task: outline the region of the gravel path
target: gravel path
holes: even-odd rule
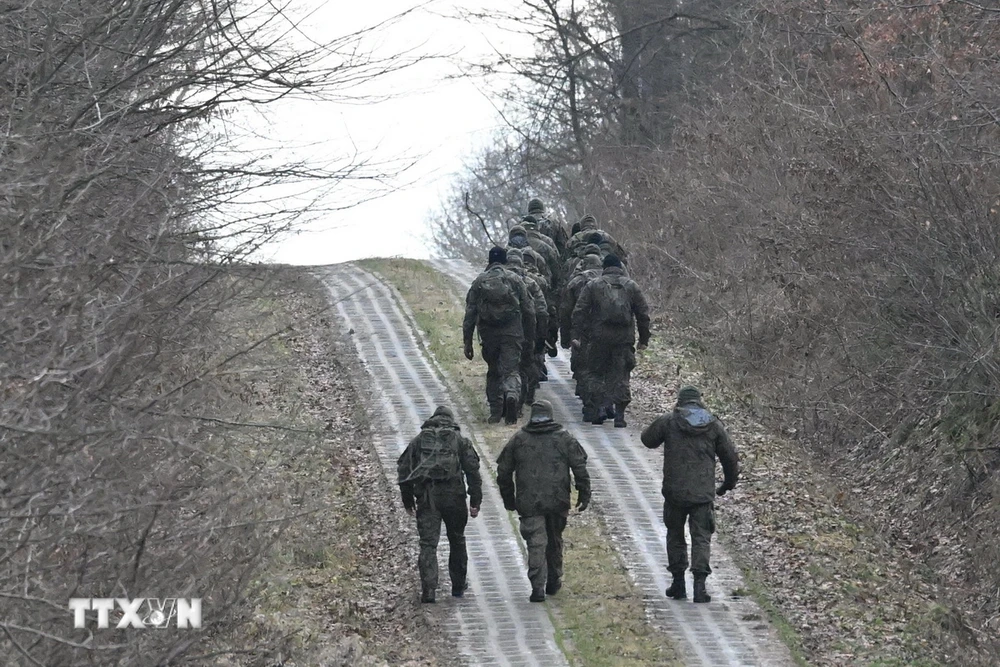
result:
[[[466,533],[470,560],[469,571],[470,591],[460,600],[447,595],[447,563],[442,559],[442,587],[432,613],[447,615],[443,624],[455,633],[455,640],[469,665],[532,665],[544,667],[568,664],[555,641],[555,632],[544,605],[528,603],[529,587],[523,553],[484,456],[484,499],[481,517],[470,521]],[[437,368],[418,341],[412,323],[384,283],[355,265],[338,265],[317,270],[355,346],[380,402],[375,426],[378,451],[387,478],[395,482],[396,459],[424,420],[441,404],[456,407],[466,434],[476,442],[482,441],[457,393],[446,387]],[[444,540],[439,553],[442,557],[448,551]]]
[[[787,648],[782,644],[760,608],[750,598],[733,598],[732,593],[745,587],[742,575],[718,541],[713,542],[713,574],[708,580],[713,602],[705,606],[668,600],[663,593],[670,581],[666,569],[665,538],[660,491],[662,452],[646,450],[639,440],[639,428],[615,429],[609,421],[602,427],[581,424],[580,401],[575,397],[567,358],[561,350],[559,357],[549,360],[549,381],[542,385],[539,396],[552,402],[559,420],[568,425],[587,450],[594,484],[594,506],[606,519],[613,532],[615,543],[632,577],[646,595],[648,612],[656,625],[669,634],[678,644],[680,654],[687,664],[710,666],[791,665],[792,660]],[[462,293],[479,272],[462,260],[432,260],[433,266],[456,280]]]

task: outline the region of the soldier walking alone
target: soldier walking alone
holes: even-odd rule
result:
[[[689,564],[684,529],[689,523],[692,543],[690,565],[694,578],[694,603],[706,603],[712,601],[706,590],[706,580],[711,571],[709,562],[712,535],[715,531],[714,499],[735,488],[738,476],[738,455],[722,423],[703,405],[700,392],[689,385],[680,390],[675,408],[652,422],[641,434],[641,441],[648,448],[664,447],[662,494],[665,498],[663,519],[667,529],[667,546],[668,568],[674,579],[666,592],[667,598],[686,599],[685,571]],[[725,481],[715,489],[716,459],[721,462]]]
[[[520,532],[528,547],[528,575],[532,589],[530,602],[545,601],[546,593],[554,596],[562,586],[563,564],[563,534],[571,505],[570,471],[578,491],[577,510],[584,511],[589,504],[591,494],[590,479],[586,466],[587,456],[579,442],[558,423],[553,420],[551,405],[546,401],[537,401],[532,406],[528,423],[507,442],[498,459],[497,482],[506,509],[519,512]]]
[[[450,409],[441,405],[422,426],[421,431],[408,445],[397,461],[397,473],[403,504],[408,513],[416,515],[420,549],[418,564],[422,589],[421,602],[434,604],[438,582],[437,548],[443,521],[449,543],[449,572],[453,596],[462,597],[467,587],[467,553],[464,533],[469,516],[477,518],[482,500],[482,482],[479,470],[480,459],[470,441],[462,435]],[[469,497],[469,507],[465,506],[467,492]]]

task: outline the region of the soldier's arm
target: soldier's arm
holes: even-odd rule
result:
[[[568,439],[567,446],[567,452],[569,464],[573,475],[575,486],[578,492],[578,504],[585,508],[589,503],[591,496],[591,480],[586,466],[587,458],[587,454],[577,439],[567,432],[566,435]]]
[[[589,283],[583,287],[574,307],[571,319],[572,323],[573,334],[577,339],[588,330],[587,321],[591,308],[591,296],[593,283]]]
[[[528,342],[532,342],[535,340],[536,324],[535,314],[533,308],[533,303],[529,296],[526,285],[520,280],[513,281],[517,291],[520,303],[523,328],[528,338]]]
[[[474,281],[467,294],[465,316],[463,322],[463,341],[466,347],[472,346],[473,336],[478,317],[478,289],[479,285],[478,280]]]
[[[515,500],[515,486],[513,476],[515,463],[513,453],[516,436],[514,436],[505,446],[497,460],[497,483],[503,502],[505,509],[512,511],[516,509]]]
[[[665,442],[669,423],[670,415],[663,415],[655,420],[642,431],[640,438],[644,446],[651,449],[655,449]]]
[[[564,290],[562,295],[559,312],[560,332],[560,336],[564,347],[568,347],[571,339],[571,321],[574,305],[575,305],[572,284],[568,284]]]
[[[650,321],[648,304],[640,288],[633,281],[632,298],[632,307],[636,322],[638,332],[639,342],[640,346],[646,346],[650,338]]]
[[[470,507],[480,507],[482,502],[482,478],[480,472],[480,459],[475,449],[470,440],[466,438],[462,438],[461,465],[466,478],[469,498]]]
[[[412,510],[415,506],[414,487],[413,481],[410,478],[415,468],[414,456],[416,449],[416,438],[409,443],[407,447],[397,460],[397,478],[400,489],[403,506],[408,510]]]
[[[716,422],[717,426],[717,433],[715,445],[715,452],[722,466],[724,475],[724,481],[722,486],[727,490],[731,490],[735,488],[738,480],[739,470],[739,461],[737,452],[724,426],[721,422]]]

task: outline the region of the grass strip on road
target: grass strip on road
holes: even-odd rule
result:
[[[679,665],[674,644],[648,622],[641,593],[629,577],[599,516],[591,510],[580,514],[572,513],[565,533],[564,586],[558,595],[549,597],[547,601],[562,645],[571,661],[580,665]],[[488,412],[485,401],[485,365],[478,355],[472,363],[464,358],[462,335],[463,308],[455,298],[454,282],[424,262],[413,260],[367,260],[359,264],[380,275],[394,287],[409,307],[431,352],[447,375],[451,385],[459,390],[479,421],[484,422]],[[492,465],[506,441],[516,432],[517,426],[483,425],[486,442],[481,443]],[[504,511],[500,508],[485,508],[484,511]],[[516,527],[516,516],[510,514],[512,522]]]

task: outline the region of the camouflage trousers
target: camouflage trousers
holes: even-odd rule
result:
[[[418,565],[422,587],[434,591],[438,584],[438,570],[437,547],[440,539],[442,522],[444,523],[449,544],[449,571],[452,587],[464,587],[466,583],[468,557],[464,532],[468,521],[468,510],[465,497],[456,495],[437,497],[428,494],[418,500],[416,513],[417,529],[419,537],[419,552]]]
[[[563,532],[567,524],[568,513],[555,513],[528,517],[520,516],[520,532],[527,546],[528,554],[528,577],[533,589],[545,587],[547,582],[556,582],[561,580],[563,573]]]
[[[665,501],[664,506],[663,519],[667,529],[666,543],[667,547],[668,569],[675,576],[683,575],[689,564],[685,534],[685,524],[688,524],[691,536],[691,550],[690,567],[694,576],[711,574],[710,559],[712,535],[715,531],[714,506],[712,502],[694,505],[681,506]]]
[[[630,386],[630,373],[636,364],[634,347],[630,344],[617,344],[595,341],[588,345],[586,364],[587,369],[585,387],[586,391],[591,394],[593,403],[598,407],[617,403],[629,403],[631,399]]]
[[[519,399],[521,395],[521,379],[520,368],[522,345],[522,340],[512,336],[493,336],[481,339],[482,355],[488,366],[486,381],[486,394],[491,413],[500,415],[505,397],[509,393]]]
[[[539,385],[539,375],[536,360],[532,350],[526,349],[522,349],[521,357],[519,367],[521,381],[520,404],[529,404],[533,403],[535,390]]]

